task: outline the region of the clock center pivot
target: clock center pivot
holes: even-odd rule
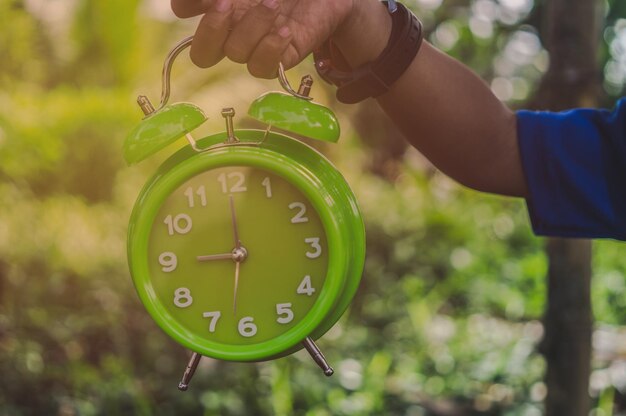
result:
[[[248,253],[244,246],[240,246],[235,248],[234,248],[231,253],[232,253],[232,260],[239,263],[244,261],[247,259]]]

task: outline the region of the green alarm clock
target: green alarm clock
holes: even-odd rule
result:
[[[287,93],[270,92],[253,101],[248,114],[269,126],[264,130],[234,130],[235,111],[231,108],[222,109],[226,130],[197,140],[189,134],[207,119],[202,110],[190,103],[167,104],[170,91],[170,73],[174,58],[193,41],[190,37],[180,42],[168,55],[163,69],[163,92],[159,108],[155,109],[144,95],[137,100],[146,117],[128,136],[124,145],[125,158],[129,164],[137,163],[185,135],[190,144],[167,159],[143,188],[133,209],[128,232],[128,258],[130,271],[140,300],[161,329],[193,353],[178,388],[185,391],[202,356],[231,361],[258,361],[275,359],[305,348],[327,376],[334,373],[314,341],[331,328],[350,304],[360,281],[365,255],[365,233],[356,198],[342,175],[324,156],[304,143],[272,130],[276,129],[334,143],[339,138],[339,124],[330,110],[312,102],[309,96],[312,78],[305,76],[297,93],[290,87],[281,64],[278,77]]]

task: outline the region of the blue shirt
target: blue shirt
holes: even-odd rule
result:
[[[614,110],[577,109],[560,113],[521,111],[517,112],[518,122],[518,137],[522,163],[529,190],[527,205],[534,232],[539,235],[586,238],[609,238],[626,240],[626,98],[622,98]]]

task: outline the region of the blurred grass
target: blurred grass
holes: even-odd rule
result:
[[[334,106],[343,122],[344,135],[339,146],[323,148],[345,174],[361,202],[368,235],[368,254],[363,282],[350,311],[319,343],[338,372],[331,379],[324,378],[304,352],[271,363],[243,364],[203,360],[189,392],[182,394],[175,389],[187,359],[186,352],[163,334],[149,318],[135,294],[124,259],[127,219],[141,185],[168,154],[168,150],[134,168],[123,166],[121,142],[140,117],[133,101],[139,90],[157,98],[161,65],[168,48],[193,29],[193,23],[154,18],[148,9],[161,7],[154,2],[98,1],[0,1],[0,44],[5,57],[0,64],[0,415],[316,415],[539,415],[545,391],[542,381],[544,363],[534,349],[541,338],[546,264],[541,241],[531,235],[523,202],[478,194],[457,186],[425,164],[412,150],[390,162],[397,164],[394,177],[381,177],[368,169],[376,148],[363,144],[352,125],[354,109],[334,104],[330,90],[319,89],[316,98]],[[253,80],[238,66],[225,63],[210,71],[198,70],[185,61],[174,69],[175,96],[201,104],[213,119],[201,130],[205,133],[222,128],[218,112],[222,105],[234,105],[242,115],[248,102],[263,91],[278,88],[275,82]],[[596,316],[606,334],[620,334],[626,306],[625,262],[622,243],[597,242],[594,251],[594,302]],[[474,50],[475,69],[487,71],[496,55],[491,45],[503,42],[507,27],[494,34],[493,43],[473,38],[461,16],[462,37],[451,53],[463,56]],[[611,340],[594,364],[599,372],[623,362],[624,356]],[[598,407],[606,412],[623,379],[598,385]],[[424,11],[426,21],[449,20],[461,6],[444,5],[435,13]]]

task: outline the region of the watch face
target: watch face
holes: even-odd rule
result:
[[[168,196],[158,211],[150,232],[148,242],[149,277],[145,289],[153,300],[161,303],[178,326],[208,341],[230,345],[250,345],[270,340],[288,331],[304,319],[316,301],[326,278],[328,267],[328,246],[326,234],[319,216],[303,193],[282,177],[263,169],[244,166],[229,166],[203,172],[187,180]]]

